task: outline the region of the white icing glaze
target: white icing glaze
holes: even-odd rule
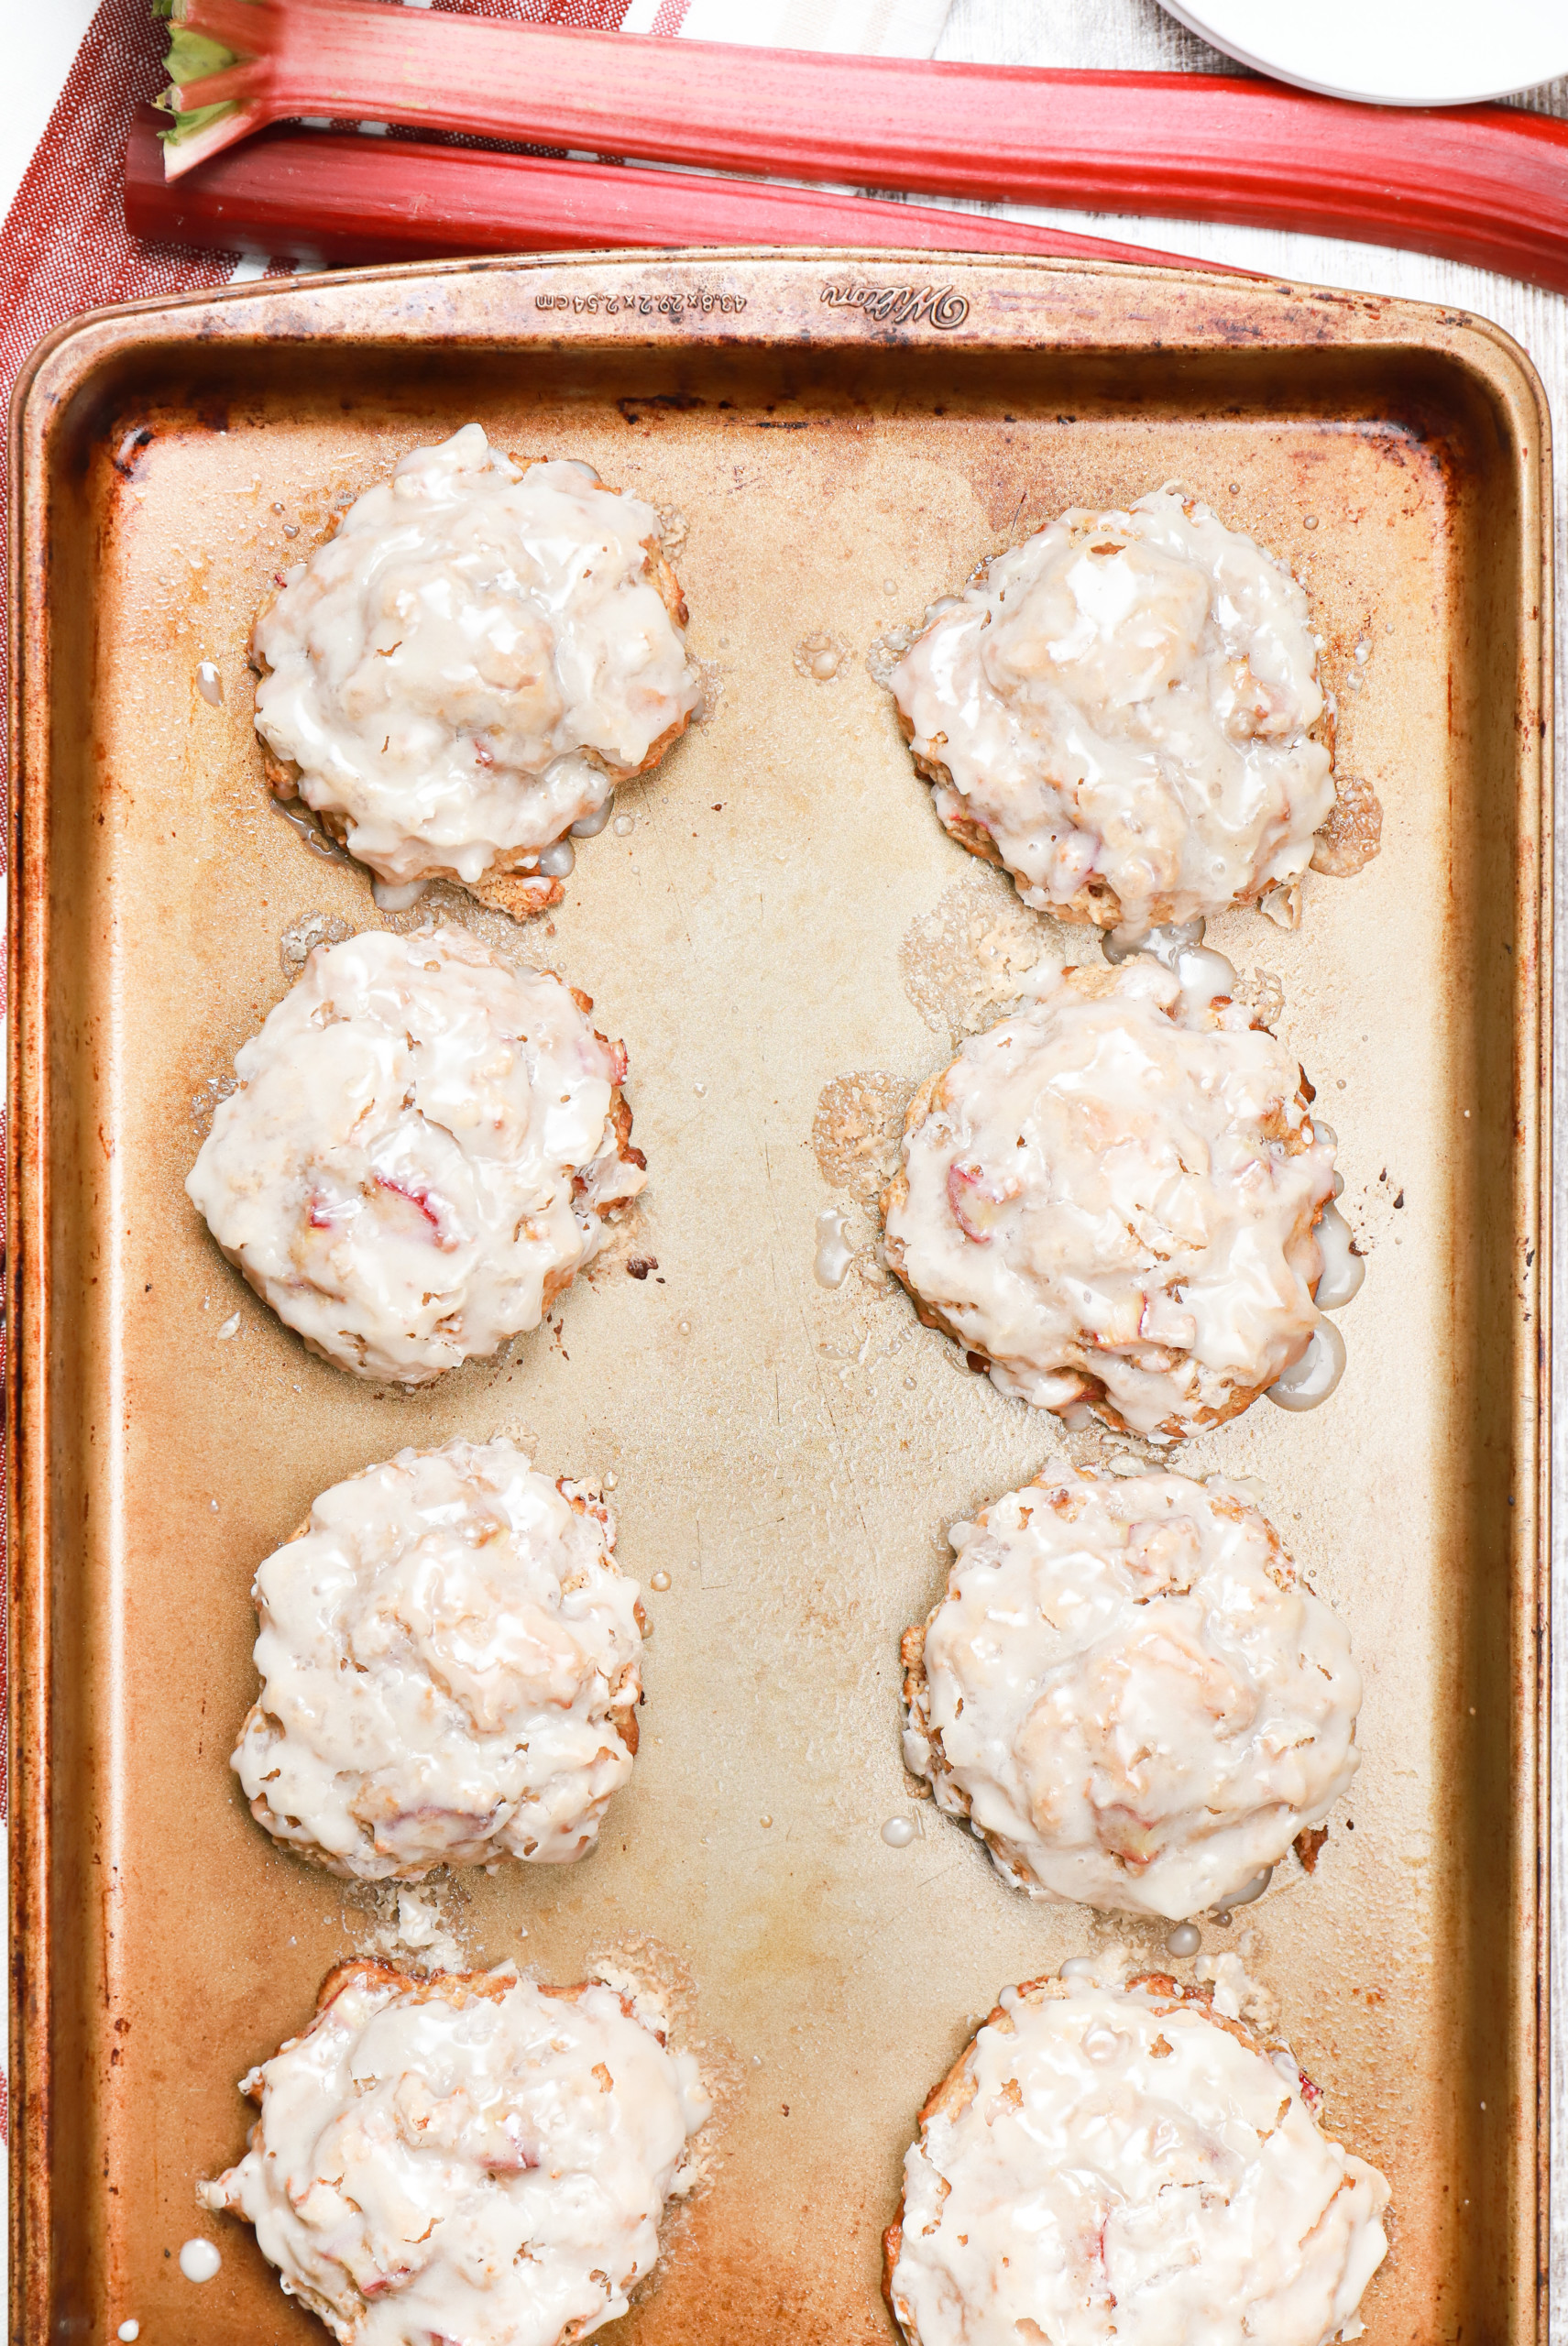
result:
[[[1315,1295],[1320,1310],[1338,1310],[1352,1301],[1365,1281],[1365,1258],[1354,1250],[1353,1233],[1335,1204],[1327,1205],[1319,1223],[1317,1234],[1325,1266]],[[1326,1128],[1314,1119],[1314,1128],[1321,1139]]]
[[[566,2334],[586,2335],[626,2311],[629,2292],[658,2262],[657,2227],[667,2197],[691,2187],[688,2140],[709,2110],[692,2056],[671,2055],[645,2010],[606,1985],[552,1994],[504,1969],[486,1976],[409,1982],[369,1967],[343,1974],[307,2030],[242,2082],[261,2110],[245,2157],[198,2194],[205,2206],[247,2219],[285,2289],[316,2312],[344,2346],[556,2346]]]
[[[817,1247],[814,1261],[814,1276],[818,1284],[828,1288],[837,1288],[841,1285],[856,1251],[850,1241],[842,1211],[830,1208],[820,1212],[817,1219]]]
[[[1114,971],[1079,970],[1040,978],[1038,1001],[966,1045],[955,1064],[916,1096],[904,1143],[904,1168],[885,1199],[886,1257],[937,1324],[986,1359],[998,1389],[1063,1414],[1082,1403],[1139,1432],[1172,1439],[1234,1414],[1304,1353],[1320,1320],[1311,1294],[1323,1265],[1312,1223],[1332,1193],[1332,1151],[1314,1135],[1293,1059],[1246,1008],[1222,999],[1198,1005],[1174,976],[1141,955]]]
[[[1031,905],[1110,925],[1188,921],[1299,879],[1334,801],[1329,751],[1307,735],[1324,709],[1304,593],[1282,565],[1173,484],[1117,512],[1074,509],[987,564],[923,633],[893,672],[892,687],[944,823],[979,828]]]
[[[1336,1389],[1347,1363],[1343,1339],[1334,1323],[1324,1319],[1319,1322],[1304,1353],[1282,1373],[1268,1389],[1267,1398],[1288,1411],[1301,1412],[1320,1407]]]
[[[431,883],[427,878],[397,884],[377,879],[372,883],[372,897],[378,910],[389,914],[409,910],[423,897]]]
[[[258,1820],[277,1838],[339,1874],[364,1880],[419,1880],[436,1864],[484,1864],[506,1857],[559,1863],[591,1849],[609,1799],[631,1776],[632,1752],[620,1729],[633,1720],[641,1689],[637,1587],[614,1566],[614,1520],[592,1486],[552,1482],[500,1437],[482,1446],[458,1441],[423,1455],[410,1449],[317,1497],[305,1530],[261,1563],[253,1592],[260,1624],[254,1657],[263,1683],[232,1760]]]
[[[643,1171],[620,1157],[611,1114],[626,1069],[623,1049],[600,1041],[570,992],[554,975],[504,965],[466,931],[448,926],[400,935],[374,931],[314,949],[292,989],[236,1058],[239,1088],[220,1104],[186,1187],[225,1255],[309,1348],[363,1376],[418,1385],[539,1323],[546,1307],[604,1241],[603,1212],[642,1189]]]
[[[572,838],[596,838],[609,822],[614,810],[615,800],[613,791],[598,809],[572,826],[570,834]]]
[[[1260,1869],[1234,1891],[1215,1902],[1214,1911],[1218,1913],[1226,1913],[1256,1902],[1267,1890],[1271,1882],[1273,1868],[1269,1865]]]
[[[447,1921],[437,1894],[416,1885],[399,1883],[391,1911],[365,1934],[360,1952],[368,1957],[379,1955],[399,1968],[416,1968],[422,1971],[463,1971],[469,1959]]]
[[[937,2097],[905,2160],[902,2232],[890,2235],[892,2304],[912,2346],[1318,2346],[1360,2334],[1359,2302],[1386,2253],[1386,2178],[1319,2129],[1309,2102],[1317,2097],[1285,2048],[1256,2049],[1209,2017],[1201,2002],[1182,2003],[1141,1985],[1124,1990],[1078,1979],[1009,1990]]]
[[[1178,926],[1157,926],[1138,932],[1119,929],[1102,933],[1101,942],[1104,960],[1118,968],[1138,952],[1146,952],[1178,978],[1185,1005],[1200,1011],[1217,995],[1234,996],[1237,983],[1237,970],[1225,956],[1202,946],[1207,922],[1201,916]]]
[[[1241,1956],[1229,1950],[1217,1955],[1200,1956],[1195,1967],[1196,1984],[1212,1990],[1211,2009],[1216,2017],[1243,2022],[1255,2032],[1269,2036],[1278,2024],[1278,2001],[1266,1985],[1249,1975]],[[1254,1939],[1250,1930],[1240,1935],[1243,1945]],[[1310,2092],[1309,2100],[1315,2110],[1316,2103]],[[1289,2058],[1282,2053],[1277,2057]]]
[[[254,628],[254,651],[269,669],[256,691],[256,725],[276,757],[299,766],[298,790],[311,806],[342,820],[352,852],[390,883],[446,872],[472,885],[494,867],[514,869],[606,806],[616,780],[646,769],[696,707],[701,682],[649,566],[660,524],[649,504],[604,488],[587,465],[564,459],[518,466],[470,422],[442,444],[413,451],[347,510],[334,537],[285,574],[283,586]]]
[[[1299,1581],[1270,1524],[1237,1496],[1168,1473],[1126,1479],[1061,1470],[1003,1497],[950,1533],[956,1562],[923,1633],[907,1634],[905,1765],[930,1779],[939,1805],[970,1820],[1004,1877],[1033,1895],[1179,1920],[1240,1896],[1343,1795],[1360,1762],[1354,1738],[1363,1687],[1343,1621]]]

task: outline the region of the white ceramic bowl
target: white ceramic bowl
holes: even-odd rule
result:
[[[1504,95],[1568,73],[1568,0],[1490,0],[1480,9],[1468,0],[1162,0],[1170,14],[1224,53],[1262,72],[1315,92],[1379,104],[1429,106],[1457,104]]]

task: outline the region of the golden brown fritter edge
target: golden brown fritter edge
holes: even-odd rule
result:
[[[521,922],[563,903],[565,893],[565,880],[520,870],[523,850],[517,850],[513,863],[497,862],[477,882],[466,882],[453,867],[436,867],[424,877],[451,881],[486,905]],[[689,620],[688,608],[677,578],[656,537],[641,541],[650,579],[674,624],[684,630]],[[690,714],[681,716],[652,743],[645,759],[634,768],[611,767],[598,752],[587,749],[581,753],[619,784],[653,770],[689,726]],[[280,759],[258,734],[266,785],[273,797],[284,805],[298,798],[302,771],[295,761]],[[257,645],[256,631],[283,590],[280,584],[269,590],[258,608],[247,647],[248,663],[258,678],[265,678],[271,669]],[[347,851],[347,821],[335,810],[312,810],[325,833]],[[316,549],[332,542],[345,515],[334,513]],[[525,467],[546,459],[518,459]],[[607,483],[598,482],[611,494],[622,493]]]
[[[486,1970],[461,1972],[405,1970],[387,1958],[359,1955],[338,1961],[323,1977],[313,2009],[318,2018],[347,1986],[357,1980],[407,1993],[417,2002],[440,2000],[461,2006],[482,2000],[499,2001],[516,1982],[513,1978]],[[593,1988],[609,1984],[588,1979],[567,1987],[537,1983],[539,1994],[559,2001],[576,2002]],[[612,1989],[627,2019],[638,2019],[632,1999],[621,1990]],[[663,2047],[667,2041],[663,2031],[649,2031]]]
[[[1125,1991],[1146,1990],[1157,1999],[1152,2007],[1157,2015],[1188,2005],[1201,2005],[1207,2023],[1228,2033],[1250,2051],[1266,2059],[1288,2048],[1281,2040],[1266,2039],[1244,2022],[1232,2020],[1212,2011],[1212,1986],[1184,1985],[1168,1974],[1151,1972],[1134,1976],[1125,1982]],[[932,2120],[938,2116],[957,2118],[973,2099],[978,2088],[972,2067],[979,2033],[977,2029],[949,2070],[935,2085],[916,2117],[919,2138],[923,2142]],[[899,2315],[893,2293],[893,2277],[902,2247],[905,2194],[901,2190],[897,2213],[883,2233],[883,2295],[894,2321],[909,2346],[922,2346],[917,2330]],[[1059,1978],[1042,1978],[1018,1985],[1017,1998],[1034,2004],[1069,1997],[1070,1990]],[[1017,2033],[1012,2016],[998,2003],[981,2025],[1009,2034]]]

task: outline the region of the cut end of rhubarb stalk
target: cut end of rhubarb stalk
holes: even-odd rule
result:
[[[159,131],[167,178],[174,179],[253,131],[260,125],[233,102],[184,110],[178,109],[178,90],[170,90],[155,103],[174,117],[170,127]]]
[[[260,117],[236,95],[205,103],[188,103],[186,92],[219,74],[229,75],[247,61],[231,48],[180,20],[184,13],[181,0],[150,0],[153,18],[171,20],[169,48],[164,60],[170,82],[155,103],[172,119],[161,132],[166,176],[173,179],[260,126]]]

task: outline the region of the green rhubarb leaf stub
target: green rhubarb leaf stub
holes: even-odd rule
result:
[[[170,126],[159,134],[166,146],[185,145],[237,110],[232,101],[181,111],[175,104],[175,93],[189,84],[239,62],[236,53],[215,39],[173,21],[164,63],[172,85],[156,101],[159,107],[172,117]],[[150,0],[155,19],[171,19],[177,0]]]
[[[181,87],[239,62],[234,51],[209,37],[177,23],[172,27],[165,65],[173,84]]]

